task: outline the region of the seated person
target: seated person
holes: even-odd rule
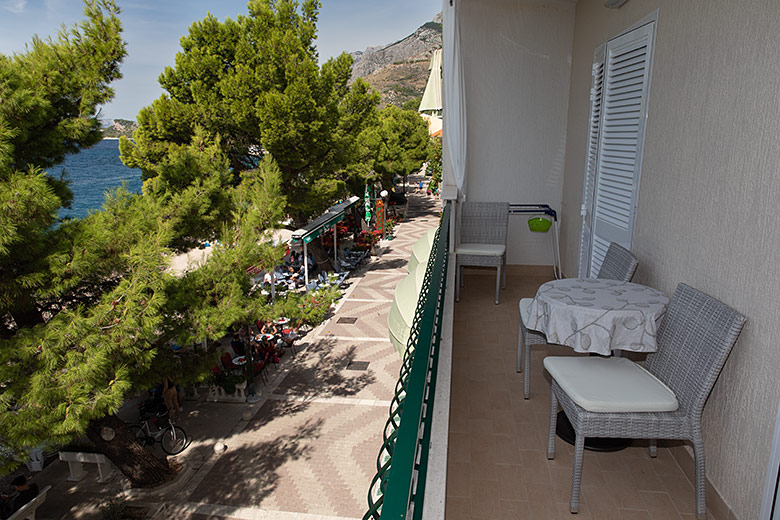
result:
[[[268,353],[275,364],[279,362],[279,354],[282,349],[276,346],[274,342],[268,338],[264,337],[261,342],[259,349],[259,355],[262,356],[258,359],[263,359],[265,354]]]
[[[272,329],[274,334],[277,341],[277,345],[281,347],[285,346],[290,347],[298,336],[297,332],[291,328],[284,328],[271,322]]]
[[[38,487],[36,483],[28,484],[26,479],[22,474],[13,479],[11,483],[17,493],[13,498],[6,494],[1,494],[0,498],[2,502],[0,505],[0,518],[5,519],[9,517],[23,506],[33,500],[39,493]]]
[[[238,331],[239,337],[239,338],[243,343],[245,345],[247,344],[249,339],[248,334],[248,327],[240,327]]]
[[[298,255],[295,251],[291,251],[290,255],[289,260],[287,263],[288,267],[292,267],[297,269],[301,264],[301,260],[300,255]]]
[[[287,279],[288,289],[293,290],[296,286],[300,280],[299,277],[299,273],[296,267],[292,266],[288,266]]]
[[[264,360],[264,355],[261,342],[257,341],[253,339],[250,343],[250,347],[252,351],[252,355],[253,361]]]
[[[269,271],[267,271],[264,276],[263,283],[264,288],[269,289],[270,289],[273,283],[275,278],[273,274]]]
[[[277,335],[277,328],[273,321],[269,319],[264,321],[260,327],[260,333],[264,334],[268,334]]]
[[[298,336],[296,331],[292,329],[286,329],[286,332],[281,330],[281,336],[277,343],[280,346],[292,347],[293,343]]]
[[[244,340],[243,342],[239,334],[236,330],[233,335],[231,342],[231,346],[233,350],[237,356],[244,356],[246,352]]]

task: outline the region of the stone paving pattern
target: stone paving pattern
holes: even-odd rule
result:
[[[394,240],[380,242],[380,256],[374,257],[347,280],[349,287],[328,320],[302,338],[297,356],[285,355],[277,370],[271,369],[268,387],[256,379],[260,401],[254,404],[187,401],[180,423],[191,437],[190,445],[178,458],[187,467],[175,481],[155,491],[131,491],[131,504],[147,512],[148,518],[196,520],[214,519],[337,520],[361,518],[367,509],[367,491],[376,469],[376,460],[401,361],[388,339],[387,318],[396,285],[407,273],[406,268],[413,243],[429,229],[438,225],[439,200],[421,194],[409,193],[404,218],[396,227]],[[38,519],[100,519],[99,504],[119,490],[120,478],[103,485],[96,482],[96,467],[84,466],[89,474],[79,483],[64,482],[68,472],[66,463],[56,461],[34,478],[40,485],[53,484],[45,504],[38,511]],[[132,404],[118,414],[127,421],[134,421],[136,410]],[[220,440],[228,447],[222,454],[214,454],[213,445]],[[369,362],[365,371],[347,368],[356,361]],[[358,318],[352,323],[337,323],[344,317]],[[158,444],[153,449],[162,457]]]

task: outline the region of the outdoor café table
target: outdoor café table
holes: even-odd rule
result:
[[[280,317],[273,321],[274,324],[281,326],[283,326],[289,323],[289,318],[285,317]]]
[[[529,329],[544,332],[549,343],[569,346],[576,352],[610,355],[612,350],[627,350],[639,352],[656,352],[656,333],[669,299],[662,293],[652,288],[634,283],[603,279],[584,279],[574,278],[551,281],[541,285],[529,308],[529,319],[526,325]]]
[[[243,366],[246,362],[246,356],[237,356],[232,359],[232,363],[237,366]]]
[[[541,285],[529,308],[528,329],[540,331],[545,334],[548,343],[568,346],[577,352],[609,356],[615,350],[625,350],[637,352],[653,352],[657,350],[656,337],[659,324],[665,312],[668,299],[663,293],[644,285],[607,279],[575,279],[554,280]],[[586,442],[586,448],[604,451],[612,451],[626,447],[629,441],[621,439],[598,439],[588,438]],[[558,436],[573,445],[574,433],[569,421],[561,410],[558,416]]]

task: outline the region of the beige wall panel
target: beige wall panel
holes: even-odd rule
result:
[[[780,275],[774,265],[780,253],[780,49],[780,3],[770,0],[746,3],[723,0],[632,0],[619,10],[604,9],[602,0],[580,0],[577,6],[568,118],[569,124],[564,177],[563,214],[572,216],[581,203],[591,62],[594,48],[659,8],[634,250],[641,262],[635,279],[672,294],[678,282],[685,282],[725,301],[750,319],[707,404],[704,421],[708,477],[740,519],[758,518],[780,389],[777,376],[780,365],[778,302],[780,298]],[[564,268],[569,275],[576,273],[579,223],[567,218],[563,232]]]
[[[468,1],[462,3],[462,50],[468,106],[467,199],[478,201],[504,201],[520,203],[547,203],[556,208],[560,207],[562,189],[571,45],[573,34],[575,5],[568,1],[543,1],[490,0],[482,2]],[[508,243],[508,264],[551,264],[551,234],[530,233],[526,223],[528,217],[512,216],[510,220]]]

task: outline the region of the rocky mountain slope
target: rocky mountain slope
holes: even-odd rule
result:
[[[441,15],[437,15],[434,20],[419,27],[415,32],[399,41],[388,45],[368,48],[364,51],[352,52],[354,62],[352,72],[352,81],[360,76],[381,93],[382,105],[391,104],[400,106],[408,100],[421,97],[428,79],[431,56],[434,50],[442,47],[442,36]]]

